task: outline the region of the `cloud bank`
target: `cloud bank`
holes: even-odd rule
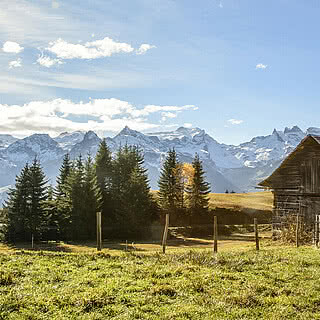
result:
[[[150,115],[161,118],[165,114],[167,118],[175,118],[177,112],[189,110],[198,110],[194,105],[176,106],[165,106],[149,105],[139,108],[126,101],[110,98],[112,99],[93,99],[86,103],[82,102],[77,103],[64,99],[57,99],[49,101],[35,101],[22,105],[0,105],[1,118],[0,119],[0,131],[20,136],[25,136],[36,132],[41,133],[48,133],[52,135],[56,135],[64,131],[85,130],[93,130],[100,133],[107,132],[117,132],[127,125],[133,129],[141,131],[153,129],[165,128],[166,124],[159,124],[149,119]],[[172,123],[168,126],[172,127]]]
[[[122,52],[127,53],[134,51],[134,49],[130,44],[117,42],[107,36],[103,39],[90,42],[86,42],[85,44],[73,44],[60,39],[49,43],[49,46],[45,49],[48,51],[55,54],[58,58],[65,59],[95,59],[105,57],[109,57],[114,54]]]

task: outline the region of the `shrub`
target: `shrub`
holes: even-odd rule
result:
[[[296,243],[296,235],[297,221],[297,217],[294,215],[289,215],[285,217],[284,216],[282,223],[282,229],[279,235],[280,240],[285,243],[289,243],[291,244]],[[301,244],[311,244],[313,239],[313,234],[312,227],[306,224],[302,216],[299,219],[299,228],[298,232],[299,242]]]

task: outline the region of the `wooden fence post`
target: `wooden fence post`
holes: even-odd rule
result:
[[[166,249],[166,245],[168,233],[169,221],[169,213],[166,214],[165,226],[163,235],[162,244],[163,253],[165,254]]]
[[[315,231],[314,238],[314,243],[316,248],[318,248],[319,240],[319,218],[320,216],[318,215],[316,215],[315,218],[315,224],[314,233]]]
[[[258,227],[257,218],[254,218],[254,227],[255,237],[256,249],[258,252],[259,248],[259,240],[258,231]]]
[[[102,240],[101,223],[101,212],[97,212],[96,214],[97,218],[97,251],[101,251],[102,247]]]
[[[34,248],[34,235],[32,232],[31,241],[31,246],[33,250]]]
[[[217,253],[218,249],[217,243],[218,233],[217,217],[218,216],[214,216],[214,253]]]
[[[296,246],[298,249],[299,245],[299,214],[297,214],[296,221]]]

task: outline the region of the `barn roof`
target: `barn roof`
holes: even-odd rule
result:
[[[307,135],[298,145],[283,161],[280,165],[269,177],[258,184],[258,186],[268,188],[272,188],[272,181],[280,172],[280,170],[287,166],[289,163],[293,161],[297,154],[301,152],[304,148],[304,144],[311,142],[315,142],[320,145],[320,136],[312,135]]]

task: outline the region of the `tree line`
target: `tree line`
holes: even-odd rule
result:
[[[106,237],[127,239],[148,236],[151,224],[159,219],[161,213],[169,211],[178,218],[184,215],[190,217],[204,213],[208,208],[209,183],[205,182],[202,164],[197,154],[191,165],[179,163],[175,150],[170,150],[163,164],[159,180],[159,191],[156,196],[151,192],[143,155],[139,147],[126,145],[118,149],[114,156],[103,139],[94,160],[89,154],[85,160],[80,156],[72,161],[68,153],[64,156],[57,178],[55,187],[50,186],[39,161],[35,158],[31,165],[27,163],[16,178],[15,185],[9,192],[4,208],[7,216],[7,238],[11,241],[29,241],[33,236],[35,240],[77,240],[94,239],[96,234],[96,212],[101,211],[103,228]]]

